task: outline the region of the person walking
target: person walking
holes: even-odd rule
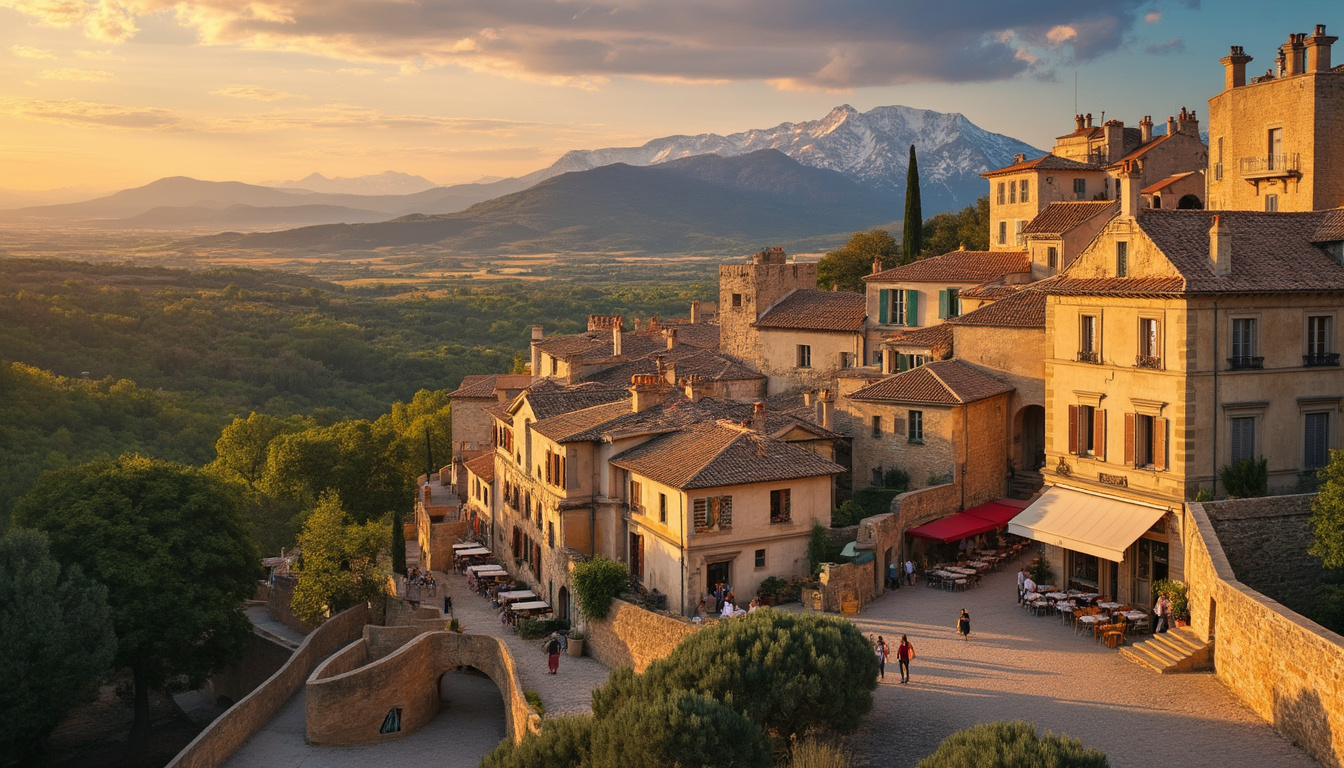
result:
[[[912,560],[908,559],[905,563],[905,569],[907,585],[913,586],[915,582],[915,566]]]
[[[1156,620],[1154,628],[1154,633],[1166,633],[1168,630],[1168,625],[1171,607],[1171,601],[1165,593],[1160,595],[1154,607],[1154,611],[1156,615]]]
[[[453,609],[452,600],[451,595],[445,594],[444,599],[444,614],[452,617]]]
[[[964,640],[968,640],[971,631],[970,618],[967,610],[963,608],[957,622],[957,632],[962,636]]]
[[[914,657],[913,647],[908,640],[907,635],[902,635],[896,654],[898,662],[902,685],[908,683],[910,678],[909,663]]]
[[[561,643],[558,637],[558,633],[552,633],[545,645],[544,650],[548,657],[548,666],[549,674],[555,675],[558,671],[561,648]]]
[[[882,636],[878,636],[874,647],[876,655],[879,661],[879,679],[882,680],[885,678],[885,667],[889,654],[889,649]]]
[[[1023,596],[1025,593],[1025,583],[1028,578],[1028,573],[1026,567],[1024,566],[1018,571],[1016,581],[1017,585],[1018,603],[1023,604]]]

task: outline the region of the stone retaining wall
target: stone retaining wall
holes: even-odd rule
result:
[[[294,649],[254,630],[248,640],[247,648],[242,659],[232,666],[213,675],[206,684],[215,703],[221,706],[230,706],[242,699],[281,669],[293,654]]]
[[[699,626],[677,616],[650,611],[616,598],[607,618],[600,621],[588,620],[584,652],[609,668],[632,666],[636,672],[643,672],[652,661],[665,657],[686,637],[697,630]]]
[[[437,715],[440,708],[440,677],[446,672],[462,666],[471,666],[489,676],[499,688],[504,700],[507,733],[516,741],[540,728],[540,718],[527,703],[512,655],[502,641],[490,636],[436,631],[423,633],[388,656],[348,670],[360,651],[339,654],[316,669],[306,687],[306,737],[311,744],[342,745],[373,743],[399,738],[417,730]],[[390,709],[400,709],[401,732],[385,734],[378,733]],[[357,641],[367,659],[368,653],[366,640]]]
[[[1187,509],[1185,573],[1188,585],[1192,627],[1203,638],[1213,638],[1215,671],[1222,682],[1248,706],[1323,765],[1338,768],[1344,765],[1344,637],[1327,630],[1238,581],[1203,504],[1190,502]]]
[[[925,523],[961,511],[961,488],[956,482],[911,491],[897,495],[892,501],[890,513],[866,518],[860,521],[856,538],[860,549],[873,551],[876,559],[872,574],[874,595],[881,595],[886,591],[885,576],[890,562],[903,563],[911,554],[905,546],[905,531]]]
[[[253,734],[272,719],[279,710],[299,689],[315,665],[327,655],[360,638],[360,633],[368,618],[367,607],[362,604],[332,617],[311,633],[281,668],[267,680],[210,724],[168,764],[167,768],[217,768]]]
[[[1312,493],[1286,496],[1222,501],[1202,505],[1212,523],[1219,542],[1238,580],[1264,595],[1280,602],[1292,610],[1308,616],[1314,615],[1324,574],[1321,560],[1310,555],[1308,551],[1314,537],[1311,513]]]
[[[860,564],[850,563],[837,564],[831,563],[823,564],[820,576],[821,585],[822,611],[840,612],[843,599],[851,597],[859,601],[860,605],[870,602],[875,595],[874,578],[875,560]]]
[[[298,579],[291,575],[276,575],[274,582],[264,586],[265,599],[270,615],[288,627],[305,634],[312,632],[317,627],[300,619],[293,614],[291,606],[294,589]]]

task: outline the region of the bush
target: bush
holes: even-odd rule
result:
[[[910,483],[910,476],[908,472],[898,467],[893,467],[886,470],[883,476],[883,488],[904,490],[908,488]]]
[[[1189,612],[1187,585],[1183,582],[1163,579],[1156,582],[1153,586],[1153,592],[1154,596],[1165,594],[1171,602],[1171,617],[1188,620]]]
[[[1267,460],[1263,457],[1257,459],[1244,459],[1221,468],[1220,475],[1225,491],[1230,497],[1239,498],[1261,497],[1267,495]]]
[[[516,744],[510,739],[506,738],[481,761],[480,768],[575,768],[588,764],[593,722],[589,716],[572,716],[544,720],[540,734],[529,734]]]
[[[824,527],[818,522],[814,522],[808,545],[808,554],[811,574],[815,576],[820,570],[821,563],[838,561],[842,547],[832,543]]]
[[[869,642],[851,622],[829,617],[758,610],[744,618],[707,627],[684,639],[669,656],[652,663],[643,674],[637,675],[628,667],[615,670],[605,686],[593,692],[593,712],[600,720],[632,702],[664,698],[682,690],[697,691],[734,706],[771,736],[787,737],[815,728],[851,733],[872,706],[872,692],[877,686],[877,662]]]
[[[1066,736],[1056,736],[1048,733],[1039,737],[1033,724],[1020,721],[986,723],[955,733],[947,738],[934,753],[919,763],[917,768],[1108,768],[1108,761],[1103,753],[1083,746],[1080,741]]]
[[[797,742],[793,747],[791,756],[783,768],[851,768],[853,761],[851,757],[843,747],[830,741],[819,739],[814,736],[810,736]]]
[[[536,690],[525,690],[524,695],[525,699],[531,708],[535,710],[540,715],[544,715],[545,711],[545,707],[540,695]]]
[[[859,504],[864,511],[863,517],[873,516],[891,512],[891,502],[899,493],[903,492],[904,488],[864,488],[853,494],[853,500]]]
[[[570,621],[563,619],[551,619],[537,620],[527,619],[519,622],[517,627],[519,636],[525,640],[537,639],[548,636],[552,633],[566,631],[570,629]]]
[[[597,719],[593,725],[591,743],[591,761],[584,768],[629,768],[633,766],[652,768],[676,768],[680,766],[711,766],[727,768],[770,768],[771,758],[767,743],[758,727],[735,709],[700,693],[679,690],[662,699],[650,701],[632,701],[606,717]]]
[[[833,510],[831,517],[831,527],[844,527],[857,524],[865,515],[864,509],[855,499],[851,498],[842,503],[840,507]]]
[[[1027,568],[1028,572],[1036,584],[1050,584],[1054,577],[1054,573],[1047,560],[1042,556],[1038,556]]]
[[[580,608],[588,618],[599,620],[606,618],[609,612],[611,601],[627,589],[629,582],[629,574],[624,565],[598,554],[589,560],[577,564],[572,571],[572,583]]]

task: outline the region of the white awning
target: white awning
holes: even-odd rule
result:
[[[1037,500],[1010,521],[1007,528],[1009,532],[1044,543],[1122,563],[1124,551],[1168,512],[1168,508],[1060,486],[1052,486]]]

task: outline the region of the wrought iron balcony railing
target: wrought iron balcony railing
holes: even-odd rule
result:
[[[1340,353],[1321,353],[1319,354],[1313,354],[1303,355],[1303,363],[1304,367],[1338,367],[1340,364]]]
[[[1096,364],[1100,364],[1101,362],[1099,351],[1095,350],[1078,350],[1077,362],[1082,362]]]
[[[1160,356],[1148,355],[1141,354],[1136,356],[1135,363],[1135,367],[1155,370],[1159,370],[1163,369],[1162,360]]]
[[[1263,156],[1239,158],[1240,171],[1243,178],[1264,178],[1282,176],[1296,175],[1300,169],[1298,153],[1280,153]]]
[[[1227,358],[1229,367],[1234,370],[1247,369],[1262,369],[1264,362],[1264,356],[1238,356]]]

